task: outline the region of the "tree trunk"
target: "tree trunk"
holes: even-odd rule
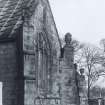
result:
[[[90,93],[90,74],[89,72],[88,81],[88,96],[87,94],[88,100],[88,105],[89,105]]]

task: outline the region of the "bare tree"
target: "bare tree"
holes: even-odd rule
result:
[[[81,43],[77,40],[73,39],[71,45],[72,43],[72,45],[74,49],[75,53],[77,52],[84,47],[84,44]]]
[[[75,52],[76,52],[82,48],[83,48],[84,44],[81,43],[77,40],[73,38],[71,42],[71,44],[73,47]],[[62,46],[66,43],[65,42],[64,40],[66,39],[62,38],[60,39]]]
[[[100,49],[94,46],[90,45],[84,45],[84,47],[80,50],[79,51],[78,53],[77,51],[77,56],[75,56],[76,62],[80,67],[85,68],[85,71],[87,78],[88,94],[88,100],[90,97],[90,89],[98,79],[100,75],[103,71],[101,70],[101,66],[102,66],[100,62],[101,60],[100,61],[101,57],[101,53]]]
[[[102,47],[105,54],[105,39],[104,38],[100,40],[100,44]]]
[[[102,65],[105,69],[105,38],[104,38],[100,40],[100,44],[103,51],[102,60]]]

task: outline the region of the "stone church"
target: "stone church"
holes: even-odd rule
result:
[[[54,20],[48,0],[0,0],[0,82],[2,86],[0,96],[3,98],[0,98],[0,105],[51,105],[59,105],[63,104],[72,105],[78,105],[76,104],[78,103],[74,101],[79,99],[77,92],[77,87],[75,81],[75,72],[73,59],[73,49],[71,45],[70,44],[71,39],[70,35],[66,35],[66,36],[65,40],[66,44],[62,50],[61,57],[59,60],[61,44],[59,36],[56,27]]]

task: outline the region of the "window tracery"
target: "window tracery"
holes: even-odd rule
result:
[[[49,90],[50,86],[49,87],[50,82],[49,84],[51,77],[50,73],[51,71],[51,67],[50,69],[51,65],[51,49],[49,47],[48,39],[46,38],[43,32],[39,32],[41,33],[38,33],[37,37],[36,52],[36,58],[35,56],[36,60],[36,71],[37,69],[36,74],[37,87],[38,95],[46,95],[50,89]]]

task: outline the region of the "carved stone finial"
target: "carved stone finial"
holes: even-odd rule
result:
[[[81,68],[80,71],[81,75],[85,74],[84,73],[84,68]]]
[[[72,35],[70,33],[66,33],[65,38],[65,40],[66,44],[70,44],[72,40]]]
[[[74,69],[77,70],[78,66],[76,62],[74,65]]]

